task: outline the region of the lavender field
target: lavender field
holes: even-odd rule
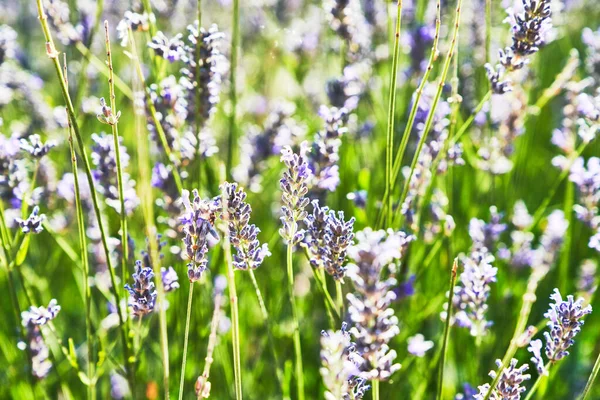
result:
[[[0,399],[94,399],[495,400],[600,400],[600,296],[596,294],[600,273],[600,17],[598,0],[99,0],[0,0],[0,292]]]

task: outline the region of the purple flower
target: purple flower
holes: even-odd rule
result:
[[[424,357],[425,353],[434,347],[434,343],[432,341],[426,340],[423,335],[420,333],[408,338],[408,351],[409,353],[418,357]]]
[[[154,50],[156,54],[172,63],[173,62],[181,60],[185,55],[184,47],[185,45],[182,40],[183,36],[181,33],[170,39],[162,32],[160,31],[152,38],[152,41],[147,45]]]
[[[393,288],[396,284],[396,280],[388,274],[396,269],[408,245],[414,238],[402,232],[384,231],[373,231],[368,228],[356,234],[357,243],[349,247],[348,253],[353,262],[348,265],[347,276],[352,280],[356,292],[347,295],[349,316],[354,325],[350,331],[356,341],[356,348],[364,361],[359,367],[361,372],[360,377],[369,380],[387,380],[401,366],[394,363],[396,352],[389,347],[389,342],[399,333],[398,320],[391,305],[396,298]]]
[[[30,324],[40,326],[47,324],[47,322],[53,320],[57,315],[60,312],[61,308],[58,304],[56,299],[52,299],[49,303],[47,307],[41,307],[31,306],[28,311],[23,311],[21,315],[23,322],[23,326],[26,326]]]
[[[556,303],[550,305],[550,308],[544,316],[549,319],[547,326],[550,328],[550,332],[543,332],[546,340],[545,354],[549,361],[557,362],[569,354],[567,349],[574,344],[574,337],[579,333],[584,322],[582,319],[585,315],[592,313],[592,309],[591,305],[584,307],[582,297],[575,301],[572,295],[567,296],[567,300],[563,301],[559,290],[555,289],[553,294],[549,297]]]
[[[358,366],[364,361],[356,351],[355,344],[351,342],[351,337],[347,330],[347,324],[343,322],[341,330],[328,332],[322,331],[321,338],[321,350],[320,354],[322,363],[320,370],[326,388],[325,397],[326,400],[339,400],[362,399],[369,387],[363,378],[358,377],[359,371]]]
[[[345,222],[343,212],[336,213],[327,207],[320,207],[318,200],[312,202],[313,208],[313,212],[307,216],[305,221],[308,228],[307,233],[308,233],[306,245],[310,254],[310,262],[313,267],[318,268],[325,268],[326,272],[337,280],[343,279],[346,269],[343,264],[345,262],[348,246],[352,245],[354,236],[353,231],[354,217]]]
[[[45,214],[39,214],[39,207],[35,206],[32,211],[32,212],[28,218],[24,220],[20,218],[16,218],[15,220],[19,225],[23,233],[31,233],[38,234],[43,231],[42,223],[46,218]]]
[[[295,154],[289,146],[284,147],[282,151],[281,159],[285,164],[287,168],[280,180],[280,185],[282,192],[282,199],[283,205],[281,208],[283,215],[280,219],[283,225],[279,232],[282,237],[292,244],[297,244],[303,240],[304,236],[304,231],[299,228],[298,223],[304,221],[308,214],[305,209],[309,202],[309,200],[306,196],[308,192],[308,180],[312,175],[310,170],[306,161],[306,143],[304,142],[301,147],[300,154]]]
[[[136,263],[136,271],[133,275],[133,287],[126,283],[125,287],[130,295],[128,304],[131,308],[132,314],[140,318],[143,316],[148,314],[154,310],[157,294],[153,280],[154,274],[152,268],[144,267],[142,261],[138,260]]]
[[[161,269],[161,277],[163,286],[166,293],[174,291],[180,287],[178,280],[178,276],[176,272],[171,265],[166,270],[163,266]]]
[[[512,359],[509,366],[503,369],[496,387],[492,390],[491,399],[498,400],[502,399],[509,400],[518,400],[521,398],[521,394],[526,391],[526,387],[522,386],[523,382],[531,378],[530,374],[525,374],[529,367],[527,363],[517,368],[518,360]],[[491,389],[491,384],[485,384],[478,387],[479,393],[472,397],[476,400],[483,400]],[[496,371],[491,371],[489,375],[492,379],[496,378]],[[496,364],[499,368],[502,364],[502,360],[496,360]]]
[[[117,400],[121,400],[131,396],[129,385],[127,379],[118,373],[116,372],[111,372],[110,377],[110,382],[111,388],[110,392],[113,399]]]
[[[50,150],[51,148],[55,147],[55,142],[49,141],[44,144],[38,134],[34,134],[25,139],[20,139],[20,148],[28,153],[33,157],[39,159],[46,155]]]
[[[236,250],[233,261],[234,267],[241,270],[254,269],[258,268],[262,263],[265,257],[271,254],[266,243],[261,245],[258,239],[258,234],[261,230],[253,224],[249,224],[252,209],[250,205],[245,202],[246,194],[241,187],[238,189],[237,183],[231,183],[225,182],[221,187],[222,192],[226,195],[223,199],[223,206],[227,205],[227,217],[222,212],[221,217],[227,220],[230,242]]]
[[[452,302],[453,306],[456,310],[452,322],[457,324],[461,327],[469,328],[471,335],[476,337],[485,335],[488,327],[492,324],[486,320],[486,314],[488,307],[486,303],[491,290],[491,283],[496,282],[497,269],[490,264],[494,261],[494,257],[488,253],[475,251],[468,257],[463,260],[464,266],[464,270],[459,277],[460,283],[455,290]],[[446,319],[446,312],[442,312],[442,318]]]
[[[190,192],[184,189],[181,198],[185,210],[180,219],[184,236],[183,240],[185,256],[191,261],[187,264],[188,268],[188,277],[191,283],[200,279],[207,266],[208,260],[207,256],[209,235],[219,238],[214,228],[214,221],[221,210],[220,203],[220,198],[217,197],[210,200],[204,200],[200,198],[196,189],[192,190],[194,200],[190,201]]]

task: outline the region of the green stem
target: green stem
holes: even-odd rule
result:
[[[130,28],[129,31],[129,38],[131,43],[132,59],[136,67],[136,71],[141,85],[144,89],[147,106],[150,112],[151,117],[166,155],[173,168],[172,169],[174,180],[180,194],[183,189],[182,181],[177,167],[179,163],[168,144],[164,130],[158,118],[157,112],[149,93],[146,89],[145,79],[138,56],[134,36]]]
[[[452,268],[451,273],[450,286],[448,294],[447,312],[444,331],[444,335],[441,353],[441,357],[439,363],[438,384],[437,399],[441,400],[443,391],[444,368],[447,352],[447,348],[450,334],[452,313],[453,309],[452,304],[454,289],[456,283],[457,273],[457,259],[455,258]]]
[[[198,168],[197,190],[201,190],[202,163],[201,146],[201,137],[200,133],[202,128],[201,119],[201,100],[202,92],[196,88],[196,94],[195,98],[196,102],[197,114],[195,120],[196,127],[197,145],[196,151]],[[198,32],[195,55],[196,68],[195,69],[196,77],[200,76],[200,42],[202,38],[201,33],[201,23],[202,11],[201,0],[197,0],[197,10]]]
[[[303,372],[301,344],[300,340],[298,315],[296,301],[294,293],[294,283],[293,260],[293,245],[288,241],[287,248],[287,258],[288,288],[292,310],[293,324],[294,331],[293,338],[295,357],[297,392],[297,396],[298,400],[305,400],[304,389],[304,377]],[[294,237],[295,233],[291,233],[290,237]]]
[[[458,0],[456,8],[453,35],[442,72],[438,84],[438,89],[432,103],[424,129],[412,161],[409,174],[405,183],[403,192],[400,199],[399,204],[403,204],[408,193],[409,185],[413,175],[418,159],[429,133],[433,120],[436,108],[440,98],[450,66],[456,45],[460,22],[460,13],[462,0]],[[400,221],[402,221],[402,214],[398,213]]]
[[[125,319],[120,304],[120,295],[117,287],[114,269],[112,263],[104,226],[102,218],[94,181],[89,161],[85,147],[76,118],[74,107],[69,94],[58,58],[58,54],[49,29],[46,15],[43,8],[42,0],[36,0],[39,18],[44,34],[46,41],[46,51],[54,66],[66,105],[68,113],[84,164],[86,175],[90,189],[90,197],[91,197],[105,254],[107,267],[110,275],[112,289],[119,319],[121,335],[123,343],[125,364],[127,366],[128,378],[133,389],[133,369],[129,361],[130,354],[129,343],[127,337]]]
[[[185,371],[187,358],[187,354],[190,322],[192,307],[193,296],[194,286],[194,282],[190,281],[189,285],[188,306],[187,304],[186,322],[184,336],[183,358],[182,361],[180,382],[179,393],[179,400],[183,399],[184,388],[185,376]]]
[[[91,383],[87,385],[88,391],[88,399],[95,399],[95,390],[94,369],[92,332],[91,309],[91,288],[89,282],[89,265],[87,251],[87,240],[86,238],[84,217],[80,194],[78,171],[77,170],[77,160],[73,142],[72,132],[69,120],[68,124],[69,136],[68,140],[70,149],[74,182],[78,229],[79,243],[83,269],[82,274],[83,287],[85,292],[84,299],[86,315],[85,321],[86,325],[86,336],[88,356],[87,374]]]
[[[339,280],[335,280],[336,290],[336,299],[337,305],[338,315],[343,315],[344,313],[343,291],[343,289]]]
[[[534,384],[528,393],[524,400],[531,400],[536,392],[542,380],[546,375],[544,374],[539,374]],[[544,368],[545,371],[549,371],[550,365],[551,367],[551,363],[552,362],[548,361]]]
[[[380,386],[379,384],[379,380],[375,379],[371,381],[372,383],[372,399],[375,400],[379,400],[380,396],[379,391]]]
[[[393,190],[396,180],[398,176],[403,159],[414,123],[419,104],[423,91],[424,87],[428,80],[429,75],[433,68],[434,63],[437,58],[437,48],[439,40],[439,36],[441,20],[440,16],[441,10],[440,0],[436,5],[437,10],[436,27],[432,48],[427,67],[417,90],[415,94],[415,98],[412,106],[408,121],[403,133],[401,143],[393,164],[392,173],[392,185],[384,194],[384,205],[392,195],[391,190]],[[381,217],[380,222],[382,222],[387,208],[383,208],[383,212],[380,217]]]
[[[591,373],[589,377],[583,392],[581,396],[580,395],[580,400],[587,400],[589,395],[590,395],[592,387],[594,384],[600,370],[600,354],[599,354],[596,360]]]
[[[230,73],[230,92],[231,112],[229,120],[229,135],[228,146],[227,169],[227,176],[230,176],[236,154],[237,142],[236,115],[237,109],[237,95],[236,91],[237,79],[237,68],[239,44],[239,0],[233,0],[232,27]]]
[[[393,147],[394,131],[395,113],[396,101],[397,81],[399,54],[399,47],[401,24],[402,4],[402,0],[397,0],[397,17],[395,29],[394,49],[392,63],[392,69],[390,81],[388,114],[386,144],[386,176],[385,193],[391,193],[392,183],[392,167]],[[391,221],[392,209],[392,196],[388,196],[388,200],[386,204],[388,220],[388,225]]]
[[[541,277],[533,271],[529,279],[526,292],[523,296],[523,301],[516,326],[508,348],[502,360],[501,364],[496,371],[496,375],[491,384],[490,389],[483,400],[489,400],[492,393],[495,389],[499,381],[503,371],[509,364],[519,347],[518,340],[525,330],[532,306],[536,299],[535,293],[537,289],[538,284]]]
[[[115,119],[113,120],[111,124],[116,162],[118,190],[120,205],[121,247],[122,245],[121,281],[126,283],[126,275],[129,252],[128,246],[127,223],[123,183],[122,165],[121,161],[119,135],[118,132],[118,113],[116,107],[116,100],[114,86],[114,74],[110,41],[108,21],[106,19],[104,23],[105,33],[105,38],[107,61],[107,65],[109,72],[108,82],[111,111]]]
[[[274,358],[276,375],[279,384],[283,391],[283,375],[282,371],[280,367],[279,361],[275,347],[274,339],[272,333],[272,323],[270,318],[261,292],[258,285],[253,269],[250,268],[248,271],[257,297],[263,318],[267,324],[267,329],[268,341]]]

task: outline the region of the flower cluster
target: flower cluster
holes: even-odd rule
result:
[[[499,380],[496,387],[493,390],[489,398],[492,400],[518,400],[521,398],[521,394],[526,391],[526,387],[522,386],[523,382],[530,379],[531,375],[525,373],[529,367],[527,364],[517,367],[518,363],[518,359],[512,359],[509,366],[503,369]],[[478,387],[479,393],[474,395],[474,400],[482,400],[486,398],[491,388],[491,384],[485,384]],[[496,379],[496,371],[491,371],[489,375],[492,379]],[[495,364],[499,367],[502,365],[502,361],[498,359]]]
[[[424,357],[425,353],[434,347],[433,341],[425,340],[425,337],[420,333],[408,338],[408,351],[409,353],[418,357]]]
[[[582,318],[593,311],[590,305],[584,307],[582,298],[575,301],[572,295],[568,295],[566,300],[563,300],[559,290],[555,289],[553,294],[550,297],[554,302],[544,316],[549,319],[547,325],[551,332],[544,332],[544,336],[546,340],[545,354],[549,362],[557,362],[569,354],[568,350],[574,343],[575,336],[581,331],[581,327],[584,323]],[[541,354],[542,341],[538,339],[532,342],[528,349],[533,355],[532,360],[535,364],[538,371],[541,374],[547,373]]]
[[[190,191],[184,190],[181,197],[185,212],[180,218],[184,235],[183,241],[184,245],[184,252],[186,256],[190,261],[187,265],[188,267],[188,277],[191,282],[198,281],[207,267],[208,260],[207,255],[209,243],[209,235],[213,236],[216,240],[218,236],[214,228],[214,222],[218,214],[221,210],[221,201],[218,197],[208,200],[204,200],[200,198],[198,191],[194,189],[192,192],[193,198],[190,202]]]
[[[305,221],[307,226],[307,232],[306,245],[310,254],[310,262],[313,267],[318,268],[325,268],[326,272],[337,280],[343,279],[346,269],[344,265],[347,253],[347,248],[353,243],[354,233],[353,234],[354,217],[347,221],[344,220],[344,213],[340,211],[336,215],[335,211],[331,210],[327,207],[320,207],[318,200],[312,202],[313,208],[313,212],[307,216]]]
[[[355,61],[370,50],[372,31],[371,27],[367,22],[361,9],[361,4],[359,0],[330,0],[324,6],[331,29],[345,42],[347,57],[350,60]]]
[[[598,207],[600,200],[600,158],[596,157],[589,158],[587,162],[587,169],[584,163],[584,159],[580,157],[575,161],[570,170],[569,178],[577,187],[579,194],[579,203],[573,207],[577,217],[593,229],[598,229],[600,226],[600,213]]]
[[[196,122],[201,130],[213,113],[218,102],[221,84],[221,77],[224,70],[223,66],[224,58],[220,51],[220,43],[224,37],[223,33],[219,31],[217,26],[213,25],[207,30],[198,26],[198,21],[187,27],[188,33],[184,40],[184,34],[178,34],[169,40],[162,32],[158,32],[149,45],[155,51],[157,55],[171,62],[180,61],[185,65],[180,69],[179,84],[184,93],[187,121],[191,123]]]
[[[521,13],[515,13],[512,16],[512,46],[499,51],[499,64],[494,68],[490,64],[486,64],[487,73],[494,93],[501,94],[511,90],[510,82],[500,80],[505,71],[513,71],[523,68],[529,61],[527,57],[537,52],[544,43],[544,34],[551,28],[551,17],[550,0],[542,0],[536,1],[526,0],[522,0],[524,11]]]
[[[594,31],[589,28],[584,28],[582,32],[582,40],[586,47],[587,54],[586,55],[586,70],[596,81],[600,81],[600,29]]]
[[[313,176],[306,160],[306,143],[302,143],[300,153],[297,154],[292,151],[291,147],[286,146],[282,149],[281,156],[281,160],[286,165],[287,169],[280,180],[280,187],[282,191],[282,201],[283,205],[281,208],[283,215],[280,219],[283,225],[279,231],[280,235],[292,245],[300,243],[304,237],[304,231],[300,229],[298,224],[306,219],[308,214],[305,209],[309,202],[307,195],[309,190],[308,185],[309,179]]]
[[[41,333],[41,326],[45,325],[56,317],[61,309],[56,300],[52,299],[47,307],[39,307],[31,306],[29,310],[21,312],[22,324],[26,329],[27,335],[27,344],[19,344],[21,349],[28,349],[31,357],[32,373],[35,378],[42,379],[47,376],[52,366],[52,362],[49,359],[49,350],[45,343]]]
[[[338,78],[333,78],[327,81],[326,86],[326,92],[331,105],[338,109],[344,109],[348,112],[354,111],[357,107],[361,96],[364,92],[366,87],[365,82],[371,71],[371,66],[369,61],[363,61],[347,65],[343,70],[343,75]]]
[[[257,237],[260,229],[253,224],[249,224],[252,209],[250,205],[245,202],[246,194],[236,183],[231,183],[225,182],[221,187],[221,191],[224,193],[222,206],[224,211],[226,206],[227,212],[223,212],[220,216],[228,222],[229,240],[236,250],[233,261],[234,267],[241,270],[254,269],[258,268],[262,263],[265,257],[270,255],[267,243],[261,245]]]
[[[121,209],[118,186],[118,173],[114,140],[112,136],[105,133],[91,135],[94,143],[92,147],[92,161],[96,167],[92,172],[94,178],[98,184],[99,191],[103,194],[106,199],[106,203],[120,213]],[[119,151],[122,171],[121,172],[122,179],[125,210],[126,215],[130,215],[139,204],[139,199],[135,191],[135,182],[124,170],[129,165],[129,156],[124,145],[122,145],[122,138],[120,137]]]
[[[415,238],[402,232],[386,231],[373,231],[368,228],[356,234],[357,243],[348,249],[348,253],[353,262],[348,265],[347,275],[353,282],[356,292],[347,295],[349,316],[354,325],[350,331],[356,341],[356,350],[364,360],[359,367],[361,377],[368,380],[387,380],[401,366],[394,363],[396,352],[389,347],[389,342],[399,333],[398,320],[391,305],[396,298],[396,294],[393,290],[397,283],[393,275],[409,244]]]
[[[39,207],[35,206],[32,211],[29,217],[25,220],[16,217],[16,221],[20,226],[23,233],[31,233],[38,234],[44,230],[42,224],[46,217],[45,214],[39,214]]]
[[[335,331],[321,332],[321,351],[320,353],[322,365],[320,372],[326,388],[325,397],[326,400],[348,400],[353,399],[358,400],[362,399],[370,387],[365,379],[358,376],[359,372],[358,366],[363,362],[362,358],[356,351],[355,344],[351,342],[351,338],[347,329],[347,325],[344,321],[341,330]]]
[[[464,265],[464,269],[459,278],[461,283],[456,287],[452,301],[452,305],[456,311],[451,321],[461,327],[468,328],[471,335],[476,337],[485,335],[489,327],[492,323],[486,319],[486,314],[488,307],[487,302],[491,289],[491,283],[496,282],[497,269],[490,264],[495,260],[492,255],[484,251],[475,250],[468,257],[463,260]],[[442,318],[446,319],[446,312],[442,312]]]
[[[51,148],[55,147],[55,142],[49,141],[44,144],[38,134],[34,134],[25,139],[20,139],[20,148],[30,154],[34,159],[39,159],[48,154]]]
[[[57,36],[62,43],[66,45],[69,45],[86,40],[90,33],[91,27],[91,15],[81,15],[81,22],[75,25],[70,21],[71,11],[69,7],[69,3],[61,0],[48,0],[45,6],[45,10],[49,18],[49,20],[56,30]]]
[[[17,45],[17,32],[7,25],[0,25],[0,65],[3,64],[5,60],[14,58],[16,53]]]
[[[327,191],[334,191],[339,184],[339,169],[338,165],[339,157],[339,148],[341,144],[341,138],[347,131],[346,125],[348,114],[347,110],[344,108],[339,109],[335,107],[328,108],[324,106],[320,106],[319,113],[324,122],[324,130],[317,133],[311,149],[308,155],[309,165],[313,175],[313,190],[318,194],[322,195]]]
[[[174,291],[180,287],[177,274],[173,267],[169,266],[168,268],[161,267],[161,278],[164,289],[166,293]]]
[[[142,13],[142,14],[134,12],[128,10],[124,14],[123,18],[118,24],[116,28],[118,36],[121,46],[126,47],[129,43],[129,35],[128,30],[130,29],[134,32],[138,31],[147,32],[149,29],[149,22],[155,19],[153,14]]]
[[[240,163],[233,171],[233,176],[237,181],[246,185],[252,192],[259,192],[262,188],[261,182],[262,178],[261,174],[266,168],[266,162],[271,155],[278,155],[285,145],[294,146],[299,140],[305,136],[306,127],[297,122],[292,116],[296,109],[296,104],[282,100],[277,102],[274,108],[267,116],[262,129],[253,126],[249,128],[241,143]]]
[[[144,266],[142,260],[136,260],[136,271],[133,275],[133,287],[126,283],[125,287],[130,295],[128,303],[133,315],[140,318],[148,314],[154,310],[157,294],[155,289],[155,285],[153,281],[154,273],[151,267]]]

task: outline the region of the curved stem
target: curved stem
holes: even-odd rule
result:
[[[580,400],[587,400],[589,395],[590,395],[592,387],[600,371],[600,354],[599,354],[596,360],[591,373],[585,387],[583,392],[580,398]]]
[[[287,248],[287,258],[288,289],[291,303],[294,328],[293,338],[295,357],[296,380],[297,386],[297,398],[300,400],[304,400],[305,397],[304,392],[304,381],[301,344],[300,340],[298,315],[294,291],[293,253],[293,245],[288,241]],[[290,237],[294,237],[293,233]]]
[[[411,181],[418,159],[429,133],[433,120],[436,108],[440,98],[450,66],[456,45],[460,22],[460,13],[462,0],[458,0],[456,8],[453,35],[442,72],[438,84],[438,89],[433,100],[424,129],[412,161],[409,174],[405,183],[403,191],[398,204],[403,204],[408,193],[410,181]],[[399,218],[402,222],[402,214],[399,212]]]
[[[133,369],[131,365],[129,343],[127,336],[125,319],[121,306],[121,297],[117,288],[116,279],[107,240],[94,181],[91,171],[90,165],[86,150],[75,115],[75,110],[68,91],[58,57],[58,53],[54,44],[47,22],[47,17],[43,8],[42,0],[36,0],[39,18],[46,41],[46,51],[48,56],[54,65],[68,113],[83,161],[88,182],[90,189],[90,194],[95,212],[101,239],[111,280],[111,286],[115,301],[119,322],[124,351],[124,358],[129,382],[132,389],[134,384],[133,373]]]
[[[237,141],[236,117],[237,107],[237,95],[236,91],[237,79],[237,68],[239,44],[239,0],[233,0],[232,27],[230,71],[230,92],[231,112],[229,120],[229,132],[227,164],[226,172],[228,176],[230,175],[236,153]]]
[[[536,392],[542,380],[546,375],[544,374],[539,374],[534,384],[528,393],[524,400],[531,400]],[[552,363],[548,361],[544,368],[545,371],[549,371],[549,369]]]
[[[442,400],[444,372],[444,366],[447,353],[447,348],[449,339],[449,335],[451,327],[451,322],[450,324],[453,309],[452,304],[454,289],[456,283],[457,273],[457,260],[455,257],[451,272],[450,286],[448,294],[447,312],[444,331],[444,335],[441,353],[441,357],[439,363],[438,385],[437,398],[438,400]]]
[[[267,324],[268,341],[274,358],[276,375],[279,384],[283,391],[283,375],[282,371],[280,367],[279,361],[275,347],[274,339],[272,333],[272,323],[270,318],[261,292],[258,286],[255,275],[253,269],[250,268],[248,271],[253,285],[255,290],[261,311],[264,319]]]
[[[184,388],[185,376],[185,371],[187,358],[187,354],[189,334],[190,321],[191,317],[192,306],[194,286],[194,282],[190,282],[187,308],[185,329],[184,336],[183,358],[182,361],[181,372],[179,392],[179,400],[183,399]]]
[[[393,181],[392,174],[393,141],[394,137],[394,129],[395,115],[398,67],[399,55],[399,47],[401,24],[402,4],[402,0],[397,0],[397,16],[395,29],[394,50],[392,62],[392,69],[390,81],[388,114],[386,144],[386,177],[385,192],[389,194],[391,191]],[[388,200],[385,206],[387,207],[388,225],[391,221],[392,209],[392,196],[388,196]]]
[[[107,62],[107,66],[109,71],[109,75],[108,79],[111,110],[115,118],[111,125],[116,162],[118,190],[120,205],[121,244],[122,248],[121,279],[122,283],[126,281],[127,262],[129,254],[127,228],[127,221],[124,196],[122,166],[120,151],[120,145],[118,129],[118,112],[116,108],[116,100],[114,86],[114,74],[110,41],[108,21],[104,21]]]

